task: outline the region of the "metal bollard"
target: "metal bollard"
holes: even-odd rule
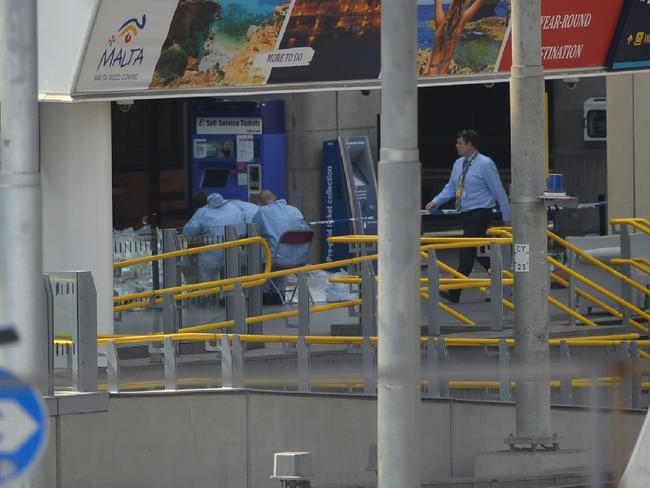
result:
[[[439,279],[440,275],[437,265],[437,257],[435,249],[427,249],[427,266],[428,288],[427,312],[428,336],[440,336],[440,331],[439,297]]]

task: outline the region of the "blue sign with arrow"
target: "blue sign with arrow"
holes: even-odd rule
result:
[[[36,463],[46,444],[48,419],[41,397],[37,390],[22,382],[5,369],[0,369],[0,484],[4,484],[17,478],[28,470]]]

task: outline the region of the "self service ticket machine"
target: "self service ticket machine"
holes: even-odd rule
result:
[[[326,241],[329,236],[353,234],[377,234],[377,182],[369,142],[367,136],[351,136],[323,142],[323,175],[324,189],[322,197],[323,220],[327,222],[323,234],[323,261],[332,261],[348,258],[350,255],[346,246],[341,244],[333,245]]]
[[[202,191],[208,193],[220,193],[225,199],[238,199],[246,201],[254,201],[262,189],[270,189],[280,198],[286,198],[286,184],[285,179],[286,167],[285,144],[284,107],[283,101],[261,102],[248,102],[208,101],[190,102],[189,109],[191,176],[191,191],[192,195]]]

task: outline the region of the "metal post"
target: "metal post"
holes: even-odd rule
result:
[[[491,308],[491,330],[496,331],[502,331],[504,323],[503,304],[502,305],[503,295],[502,270],[503,268],[501,249],[500,245],[494,243],[490,245],[490,278],[491,282],[490,286]]]
[[[298,337],[296,345],[297,355],[298,383],[298,391],[303,392],[310,392],[310,383],[309,379],[310,373],[310,366],[309,347],[304,336]]]
[[[169,288],[181,285],[180,257],[168,258],[163,261],[163,288]],[[180,250],[180,242],[176,229],[162,229],[162,249],[163,253],[173,252]],[[182,307],[178,306],[175,310],[176,317],[175,321],[177,329],[182,327]]]
[[[507,342],[505,339],[501,339],[498,346],[499,376],[500,383],[499,388],[499,400],[506,402],[512,401],[510,366],[510,355]]]
[[[177,307],[174,293],[166,293],[163,295],[162,314],[162,318],[163,322],[162,327],[162,331],[167,334],[177,333],[179,328],[178,320],[179,320],[178,307]]]
[[[374,371],[375,371],[374,362],[374,350],[369,337],[364,337],[362,344],[362,357],[363,379],[363,392],[366,394],[374,394],[375,390]]]
[[[560,396],[562,404],[567,405],[573,405],[572,375],[570,371],[571,361],[569,347],[566,340],[562,340],[560,343],[560,354],[561,360],[560,362],[562,369],[560,381]]]
[[[641,407],[641,376],[639,360],[640,356],[638,345],[636,341],[630,343],[629,347],[630,363],[629,374],[631,385],[631,408],[637,409]]]
[[[107,367],[107,373],[108,393],[119,393],[120,389],[120,379],[119,358],[116,344],[112,341],[108,341],[106,345]]]
[[[441,397],[449,397],[449,390],[448,371],[445,370],[448,362],[448,351],[444,337],[439,337],[437,344],[438,373],[439,392]]]
[[[550,410],[548,326],[547,240],[546,236],[547,222],[546,209],[540,197],[545,190],[545,116],[544,79],[541,55],[541,0],[521,0],[512,3],[512,65],[510,87],[511,124],[513,240],[516,279],[514,289],[516,307],[514,317],[516,344],[515,355],[517,362],[516,439],[522,439],[524,445],[536,445],[549,438],[551,433]]]
[[[364,261],[361,265],[361,297],[363,301],[361,305],[361,320],[362,336],[365,337],[375,336],[377,332],[376,330],[375,317],[376,285],[374,269],[372,263]]]
[[[262,247],[259,243],[246,246],[247,258],[247,267],[246,271],[248,275],[252,275],[261,273],[263,269],[262,267],[261,252]],[[248,308],[248,316],[251,317],[262,315],[262,286],[257,286],[246,289]],[[263,330],[263,322],[256,324],[250,324],[248,327],[248,333],[253,334],[262,334]],[[259,232],[256,224],[247,224],[247,236],[252,237],[259,236]]]
[[[225,274],[227,278],[231,278],[240,276],[239,256],[239,247],[230,247],[225,249]],[[237,240],[239,239],[236,226],[232,225],[226,225],[224,230],[225,234],[224,242],[229,242]],[[233,305],[234,307],[233,301],[239,298],[234,296],[233,294],[226,294],[226,314],[227,320],[233,319]],[[242,331],[238,333],[245,333]]]
[[[440,331],[439,295],[439,271],[437,265],[437,258],[435,249],[428,249],[427,254],[427,266],[428,288],[427,313],[428,331],[428,336],[440,336]]]
[[[419,211],[421,204],[419,152],[417,142],[418,127],[417,120],[416,43],[417,0],[382,0],[381,58],[382,82],[381,148],[379,167],[379,246],[378,375],[378,486],[395,488],[421,486],[421,460],[420,311],[419,284],[420,275],[418,251],[420,232]]]
[[[77,294],[77,340],[74,363],[77,367],[73,369],[73,385],[77,391],[92,392],[97,392],[97,295],[91,271],[76,272]]]
[[[568,289],[568,305],[571,310],[576,310],[576,302],[577,298],[576,289],[576,280],[573,276],[569,275],[568,280],[569,284]],[[571,269],[575,269],[576,259],[575,253],[572,249],[567,250],[568,257],[567,261]],[[569,325],[574,326],[577,324],[573,315],[569,315]]]
[[[4,349],[5,366],[11,369],[17,376],[35,386],[43,393],[47,393],[47,330],[44,324],[45,311],[42,274],[42,195],[39,168],[39,130],[37,92],[37,37],[36,0],[4,0],[0,5],[0,32],[2,36],[0,73],[2,137],[0,148],[0,248],[0,322],[14,322],[20,340]]]
[[[427,398],[435,398],[440,396],[440,388],[438,376],[439,376],[439,371],[436,346],[434,337],[429,337],[427,340],[427,353],[426,366],[428,387],[427,388]]]
[[[227,294],[230,302],[230,319],[235,321],[232,331],[236,334],[246,334],[246,328],[245,311],[246,313],[245,297],[242,288],[241,282],[238,281],[234,283],[234,288],[231,292]]]
[[[620,257],[624,259],[631,259],[631,243],[629,231],[627,225],[620,225]],[[626,281],[621,283],[622,298],[629,303],[632,303],[632,288]],[[620,306],[619,308],[623,315],[623,323],[626,324],[631,317],[630,310],[626,307]],[[630,264],[625,264],[621,269],[621,273],[630,279],[632,276]]]
[[[309,335],[310,315],[309,291],[307,281],[307,277],[305,271],[297,273],[298,301],[298,313],[299,311],[298,319],[299,320],[298,327],[298,335],[303,337]]]
[[[165,390],[177,390],[177,361],[176,346],[171,337],[165,337],[163,343],[164,371]]]

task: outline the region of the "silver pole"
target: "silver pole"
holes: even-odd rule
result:
[[[44,286],[42,276],[42,210],[39,165],[39,131],[37,89],[37,31],[36,0],[0,0],[0,81],[2,140],[0,147],[0,244],[0,321],[15,322],[19,338],[18,344],[7,347],[4,366],[9,368],[18,376],[46,394],[48,390],[48,354],[47,350],[48,330],[47,317],[44,305]],[[11,484],[12,487],[40,487],[45,485],[43,468],[38,464],[31,472]]]
[[[529,261],[528,271],[517,271],[514,288],[516,309],[515,317],[516,355],[522,376],[517,380],[516,403],[516,426],[518,439],[531,439],[533,443],[550,436],[550,403],[549,378],[548,322],[547,301],[548,291],[547,239],[546,235],[547,221],[545,206],[540,198],[545,188],[545,115],[544,78],[541,57],[541,0],[515,0],[512,4],[512,48],[513,62],[510,82],[512,173],[512,201],[515,253],[522,262]],[[528,257],[525,247],[516,245],[528,245]]]
[[[42,277],[42,216],[39,165],[39,137],[37,87],[37,69],[36,0],[2,0],[0,16],[3,54],[0,69],[2,93],[2,143],[0,147],[0,257],[0,321],[15,322],[20,339],[17,345],[6,348],[6,365],[23,379],[40,388],[44,394],[47,390],[47,324],[44,311],[44,287]]]
[[[379,224],[378,393],[378,487],[419,487],[421,483],[420,344],[420,314],[418,249],[420,233],[420,166],[417,143],[416,25],[417,0],[382,0],[382,102],[381,147],[379,167]]]

